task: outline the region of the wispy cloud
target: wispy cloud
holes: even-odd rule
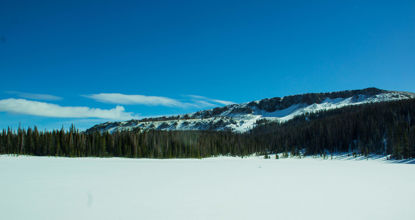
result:
[[[100,94],[83,95],[83,96],[94,100],[99,102],[106,103],[114,104],[135,105],[163,106],[169,107],[190,108],[197,108],[216,107],[219,105],[227,105],[232,104],[234,102],[215,99],[208,98],[203,96],[193,95],[186,95],[186,100],[179,100],[166,97],[156,96],[134,95],[129,95],[118,93],[98,93]]]
[[[205,102],[212,103],[216,103],[224,105],[236,104],[234,102],[222,100],[217,99],[213,99],[202,96],[196,95],[189,95],[187,96],[200,101],[201,100],[205,100]]]
[[[181,102],[177,100],[165,97],[156,96],[134,95],[129,95],[117,93],[98,93],[100,94],[84,95],[84,97],[90,98],[96,101],[104,103],[118,104],[133,105],[145,105],[158,106],[179,107],[186,107],[186,103]]]
[[[130,112],[125,112],[124,107],[120,106],[110,109],[102,109],[98,108],[82,107],[62,106],[54,104],[44,102],[34,101],[23,99],[18,99],[11,98],[0,100],[0,111],[5,112],[37,116],[49,117],[62,118],[97,118],[117,120],[125,120],[133,118],[137,118],[137,116]]]
[[[21,98],[31,99],[38,100],[49,101],[53,101],[62,100],[62,97],[60,97],[48,94],[44,94],[30,93],[14,91],[7,91],[6,93],[10,94],[15,95]]]
[[[187,104],[189,104],[189,106],[190,106],[198,108],[205,108],[212,107],[210,108],[216,107],[219,105],[215,104],[202,100],[192,100],[192,102]]]

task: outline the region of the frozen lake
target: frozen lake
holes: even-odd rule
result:
[[[214,219],[368,219],[415,219],[415,164],[392,163],[381,160],[326,160],[310,158],[302,159],[272,159],[266,160],[258,157],[242,158],[176,159],[157,160],[153,159],[80,158],[26,157],[0,156],[0,219],[38,220],[75,219]]]

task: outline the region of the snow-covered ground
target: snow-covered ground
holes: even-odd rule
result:
[[[42,220],[71,219],[182,219],[337,219],[406,219],[415,220],[415,165],[389,162],[382,159],[356,160],[341,159],[327,160],[313,158],[268,160],[257,157],[241,158],[178,159],[160,160],[145,159],[97,158],[67,158],[12,156],[0,156],[0,219]]]

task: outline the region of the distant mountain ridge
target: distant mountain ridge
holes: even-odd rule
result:
[[[255,127],[258,122],[266,120],[271,121],[285,122],[297,116],[318,111],[334,109],[352,105],[400,100],[415,98],[415,94],[407,92],[388,91],[376,88],[368,88],[360,90],[350,90],[326,93],[311,93],[281,97],[270,98],[239,104],[233,104],[193,113],[167,117],[147,118],[136,120],[132,120],[121,122],[108,122],[96,125],[85,132],[93,132],[97,131],[102,132],[108,131],[110,132],[132,130],[138,130],[142,131],[154,129],[157,130],[207,130],[222,131],[245,132],[250,130]]]

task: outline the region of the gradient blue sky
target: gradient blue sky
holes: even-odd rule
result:
[[[86,128],[97,123],[110,120],[123,120],[128,118],[191,112],[233,102],[237,103],[271,97],[310,92],[322,92],[373,87],[391,90],[414,91],[415,71],[415,1],[361,1],[155,1],[36,1],[2,0],[0,4],[0,128],[36,125],[43,129],[59,128],[74,123],[80,128]]]

